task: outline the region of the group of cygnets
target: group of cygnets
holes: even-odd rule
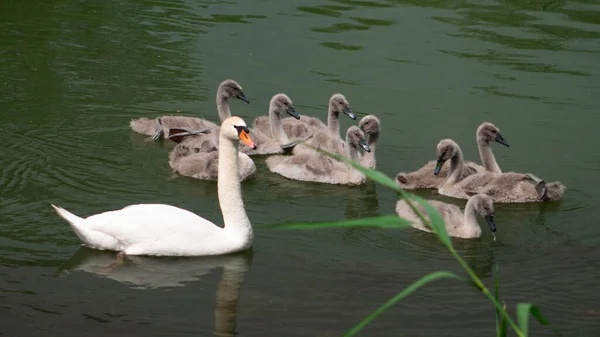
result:
[[[169,154],[169,163],[174,171],[182,175],[205,180],[217,180],[218,197],[224,220],[224,227],[220,227],[189,211],[169,205],[157,204],[138,204],[84,218],[79,217],[58,206],[52,205],[60,216],[66,220],[83,243],[92,248],[118,251],[130,255],[171,255],[190,256],[227,254],[251,248],[253,241],[253,231],[243,203],[240,184],[257,172],[251,155],[268,155],[266,163],[270,171],[295,180],[334,184],[360,185],[366,182],[366,176],[347,164],[313,150],[319,147],[372,169],[376,168],[375,151],[381,127],[379,119],[373,115],[364,116],[359,123],[348,128],[344,140],[340,136],[339,113],[357,120],[348,101],[341,93],[333,94],[329,101],[327,124],[315,117],[297,114],[290,97],[282,93],[274,95],[270,101],[268,115],[256,117],[250,129],[242,118],[230,115],[229,98],[250,102],[236,81],[229,79],[219,85],[216,97],[220,126],[206,119],[195,117],[167,116],[133,119],[129,126],[136,132],[150,136],[148,140],[168,139],[177,143]],[[396,183],[404,189],[434,188],[442,195],[468,200],[464,213],[458,206],[438,201],[429,201],[442,215],[450,237],[475,238],[481,236],[481,229],[477,221],[477,215],[483,216],[494,233],[496,229],[493,218],[494,203],[540,202],[561,199],[566,188],[559,182],[547,183],[534,175],[511,172],[503,173],[495,159],[490,146],[491,140],[509,147],[497,127],[487,121],[477,128],[476,137],[483,166],[464,160],[460,146],[450,139],[443,139],[437,146],[436,160],[430,161],[417,171],[397,174]],[[404,200],[398,200],[395,208],[399,216],[412,220],[414,228],[430,232]],[[292,116],[283,118],[284,113]]]
[[[340,128],[339,115],[342,113],[354,120],[356,119],[348,101],[342,94],[336,93],[330,97],[327,124],[315,117],[298,114],[290,98],[286,94],[280,93],[273,96],[270,101],[268,115],[256,117],[249,131],[256,148],[240,145],[238,157],[241,180],[245,180],[255,174],[256,168],[254,161],[249,157],[256,155],[271,155],[265,160],[269,170],[290,179],[336,184],[360,184],[366,181],[365,176],[337,161],[325,156],[318,154],[309,148],[297,145],[303,143],[327,149],[339,155],[347,156],[370,168],[375,168],[375,148],[380,128],[379,120],[373,115],[366,116],[361,119],[358,126],[351,126],[347,131],[345,140],[340,137]],[[150,136],[149,140],[168,139],[178,143],[169,154],[169,164],[174,171],[182,175],[205,180],[218,180],[218,158],[219,126],[203,118],[178,116],[162,116],[154,119],[140,118],[131,121],[130,126],[136,132]],[[218,88],[216,101],[220,122],[231,116],[229,98],[236,98],[249,103],[239,84],[233,80],[224,80]],[[359,146],[366,152],[364,156],[358,151]]]

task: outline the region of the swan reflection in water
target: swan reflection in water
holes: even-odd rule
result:
[[[201,257],[165,257],[123,256],[114,252],[102,251],[81,247],[70,260],[60,267],[59,272],[66,273],[77,271],[84,271],[122,283],[136,289],[150,289],[174,287],[182,287],[187,283],[197,281],[214,269],[222,267],[223,271],[222,276],[217,288],[215,314],[215,336],[236,336],[237,303],[244,277],[252,262],[252,250],[245,251],[240,253],[228,255]]]

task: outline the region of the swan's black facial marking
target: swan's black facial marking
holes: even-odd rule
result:
[[[233,126],[237,131],[238,135],[241,135],[242,132],[249,134],[250,131],[249,130],[246,126],[242,126],[234,125]]]

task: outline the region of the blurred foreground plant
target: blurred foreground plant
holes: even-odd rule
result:
[[[399,197],[406,199],[407,203],[422,221],[429,226],[470,277],[467,279],[448,271],[439,271],[428,274],[413,283],[389,300],[347,332],[344,337],[353,336],[375,319],[379,315],[421,287],[432,281],[444,278],[452,278],[463,282],[480,290],[494,304],[496,315],[496,336],[501,337],[507,336],[507,324],[511,327],[518,336],[528,336],[529,315],[534,316],[542,325],[549,325],[548,321],[542,316],[538,307],[530,303],[518,303],[516,307],[517,323],[507,313],[505,304],[500,305],[499,290],[499,280],[498,267],[496,268],[494,294],[489,290],[453,247],[451,240],[447,232],[442,218],[438,211],[425,200],[412,194],[407,193],[394,182],[392,178],[379,171],[369,169],[355,162],[324,150],[313,147],[309,145],[304,145],[347,164],[364,173],[366,177],[397,192]],[[278,224],[263,226],[265,228],[296,229],[307,229],[341,227],[369,227],[392,228],[405,228],[411,226],[411,222],[396,215],[387,215],[376,217],[346,220],[334,222],[320,222],[285,224]],[[428,219],[415,207],[414,202],[422,206],[427,214]]]

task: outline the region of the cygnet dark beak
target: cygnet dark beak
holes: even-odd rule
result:
[[[287,110],[287,113],[299,121],[300,117],[296,112],[294,106],[292,106],[290,105]]]
[[[507,146],[505,147],[510,147],[510,146],[506,140],[503,137],[499,132],[498,134],[495,138],[495,141],[501,144]]]
[[[363,141],[360,141],[358,145],[362,147],[366,152],[370,153],[371,151],[370,147]]]
[[[346,107],[343,109],[343,113],[345,114],[353,120],[356,120],[356,116],[355,115],[350,107]]]
[[[438,159],[436,165],[436,166],[434,170],[434,175],[438,175],[442,168],[445,162],[444,160],[440,159]]]
[[[241,100],[249,104],[250,102],[248,98],[246,96],[241,90],[240,92],[236,97]]]
[[[495,224],[494,222],[494,218],[493,214],[491,215],[485,216],[485,218],[492,232],[496,232],[497,229]]]

